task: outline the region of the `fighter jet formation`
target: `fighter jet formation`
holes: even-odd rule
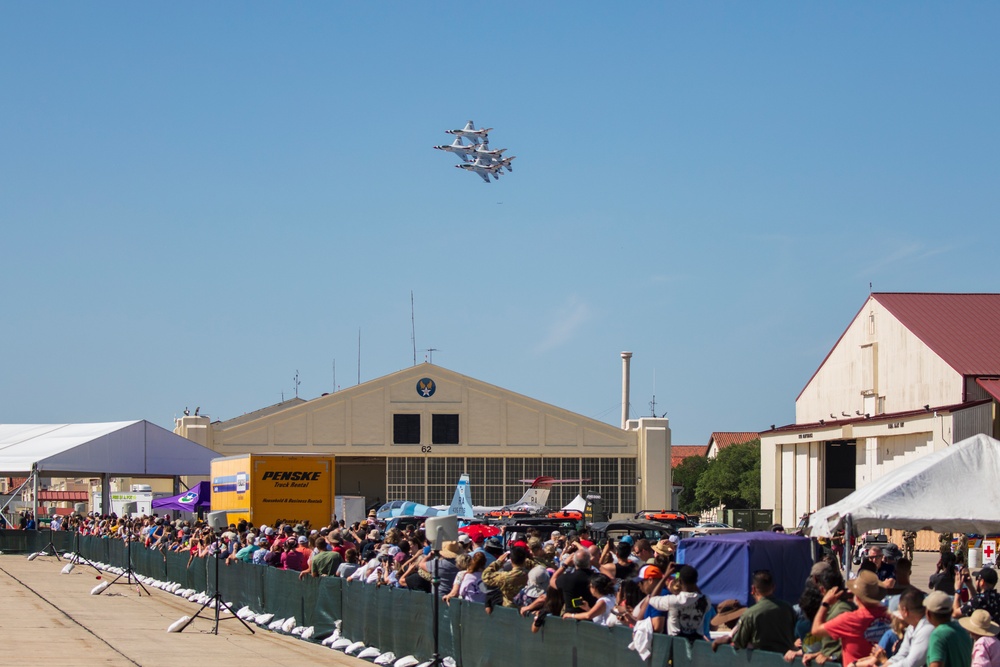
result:
[[[444,131],[449,134],[456,135],[452,144],[434,146],[433,148],[452,153],[458,156],[462,162],[454,167],[478,174],[486,183],[490,183],[490,177],[497,181],[505,168],[507,172],[512,172],[512,161],[517,156],[502,157],[507,148],[495,149],[489,149],[489,133],[493,128],[476,129],[471,119],[464,128]]]

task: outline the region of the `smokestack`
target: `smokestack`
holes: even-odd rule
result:
[[[630,387],[630,360],[633,353],[625,351],[621,353],[622,363],[622,411],[621,428],[625,429],[627,425]]]

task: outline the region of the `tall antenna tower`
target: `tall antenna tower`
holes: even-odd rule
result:
[[[298,398],[299,392],[298,392],[300,383],[301,385],[300,379],[299,372],[297,369],[293,380],[295,397]]]
[[[357,382],[358,386],[360,384],[361,366],[361,329],[359,326],[358,341],[358,351]]]
[[[415,366],[417,362],[415,338],[415,325],[414,302],[414,294],[411,289],[411,338],[413,353],[413,365]]]
[[[649,403],[653,419],[657,417],[656,412],[655,386],[656,382],[656,374],[654,368],[653,373],[653,388],[652,399],[650,403]]]

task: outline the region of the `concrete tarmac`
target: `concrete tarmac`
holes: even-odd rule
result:
[[[179,665],[238,665],[242,667],[301,667],[321,664],[360,667],[371,664],[320,645],[251,625],[256,634],[252,634],[234,617],[219,622],[219,635],[213,634],[214,610],[208,609],[181,633],[168,633],[166,628],[184,615],[192,616],[201,606],[147,585],[151,596],[137,594],[136,587],[118,583],[96,597],[89,594],[98,583],[96,570],[80,564],[68,575],[59,574],[66,562],[45,555],[30,561],[21,554],[0,556],[0,625],[6,640],[0,665],[60,665],[65,664],[134,667],[175,667]],[[115,579],[105,573],[101,581]]]

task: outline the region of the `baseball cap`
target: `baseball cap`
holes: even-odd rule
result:
[[[662,570],[658,567],[653,565],[646,565],[641,568],[637,577],[641,580],[657,579],[662,578],[663,574]]]
[[[467,545],[472,543],[472,539],[469,535],[465,533],[461,533],[458,537],[458,541],[462,543],[463,545]]]
[[[924,607],[929,611],[936,614],[951,614],[953,602],[953,597],[942,591],[933,591],[924,598]]]
[[[998,582],[998,575],[996,570],[990,567],[984,567],[984,568],[973,573],[974,577],[983,579],[987,584],[996,585]]]
[[[634,544],[634,538],[630,535],[626,534],[621,537],[619,541],[621,543],[625,543],[630,545]]]
[[[302,535],[297,538],[298,544],[308,544],[308,539],[306,536]]]

